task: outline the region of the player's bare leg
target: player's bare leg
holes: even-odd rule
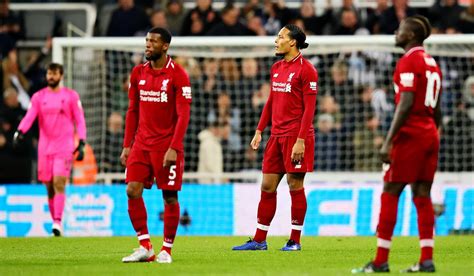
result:
[[[304,181],[305,173],[289,173],[287,176],[287,181],[289,186],[291,198],[292,205],[291,206],[291,220],[292,228],[290,238],[286,245],[280,250],[284,251],[296,251],[301,250],[301,244],[300,239],[307,207],[307,203],[304,188]]]
[[[154,251],[151,244],[150,239],[149,233],[147,227],[147,213],[142,196],[144,187],[144,184],[139,182],[129,182],[127,185],[128,207],[128,210],[131,221],[138,238],[140,245],[140,247],[134,250],[132,254],[123,258],[121,262],[147,262],[155,260],[155,256]]]
[[[381,196],[381,206],[379,218],[379,222],[377,228],[377,250],[375,259],[366,264],[364,267],[352,270],[353,273],[389,272],[388,260],[392,237],[397,218],[399,196],[403,191],[404,187],[408,184],[404,183],[390,183],[384,182],[383,192]]]
[[[435,272],[435,267],[433,261],[433,252],[434,242],[433,237],[435,217],[434,216],[434,212],[431,200],[431,192],[432,182],[416,182],[411,185],[413,201],[417,210],[419,235],[421,252],[420,260],[416,264],[401,272]]]
[[[62,224],[61,226],[63,212],[65,204],[65,188],[67,180],[67,177],[63,176],[54,176],[53,178],[52,185],[49,185],[48,192],[48,198],[51,194],[53,195],[52,199],[53,211],[52,209],[53,224],[52,231],[55,236],[62,236]]]
[[[261,198],[258,206],[257,217],[257,227],[255,235],[253,239],[244,244],[240,246],[233,247],[233,250],[267,250],[266,238],[269,228],[270,224],[275,214],[276,210],[277,197],[276,191],[279,184],[284,174],[263,174],[263,178],[261,188]]]
[[[165,208],[164,215],[164,221],[163,244],[161,250],[157,257],[157,262],[162,263],[172,263],[171,252],[179,223],[180,211],[180,207],[178,199],[178,192],[176,191],[162,190]]]

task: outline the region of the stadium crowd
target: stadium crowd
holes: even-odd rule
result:
[[[290,23],[298,25],[309,35],[348,35],[393,34],[402,18],[420,13],[429,17],[436,33],[474,33],[474,3],[467,7],[460,6],[456,0],[439,0],[432,7],[417,9],[410,7],[408,0],[378,0],[375,8],[359,9],[352,0],[344,0],[341,7],[333,7],[331,0],[323,7],[315,7],[313,1],[302,1],[299,9],[288,8],[284,2],[250,0],[239,5],[230,2],[219,10],[214,9],[211,0],[196,0],[194,9],[186,10],[181,0],[121,0],[116,1],[97,0],[98,17],[95,30],[96,36],[143,36],[150,27],[166,27],[176,36],[274,36],[283,25]],[[317,114],[314,124],[316,132],[315,169],[319,171],[380,171],[378,152],[390,123],[394,108],[391,81],[392,68],[396,59],[392,57],[380,58],[361,52],[341,55],[329,54],[308,57],[318,69],[320,75]],[[260,167],[263,151],[255,152],[248,148],[261,111],[270,92],[268,64],[275,60],[266,58],[222,59],[173,57],[188,70],[193,88],[192,116],[185,143],[187,155],[186,171],[226,172],[256,169]],[[44,64],[50,59],[51,37],[64,35],[59,26],[55,25],[43,48],[33,51],[18,52],[17,42],[27,39],[22,14],[8,10],[9,0],[3,0],[0,4],[0,55],[2,62],[0,77],[0,183],[35,182],[33,171],[38,133],[33,131],[20,147],[13,147],[12,137],[29,104],[32,94],[46,85]],[[444,171],[472,171],[474,167],[474,78],[470,61],[455,57],[435,57],[445,73],[442,101],[444,115],[439,170]],[[118,74],[116,78],[109,80],[108,86],[111,103],[107,108],[108,117],[104,143],[93,144],[100,172],[123,172],[119,159],[123,140],[124,118],[128,102],[127,94],[129,78],[128,74]],[[129,70],[143,58],[131,58]],[[387,67],[381,75],[377,70],[381,66]],[[212,156],[214,166],[205,166]]]

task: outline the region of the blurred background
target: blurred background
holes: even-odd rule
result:
[[[77,235],[82,233],[112,235],[133,234],[125,219],[124,169],[119,160],[122,147],[129,75],[132,68],[143,61],[144,36],[151,27],[167,27],[174,35],[169,54],[189,73],[193,91],[192,115],[185,142],[186,168],[183,201],[189,204],[185,209],[194,225],[186,231],[192,234],[245,234],[253,230],[264,145],[255,153],[248,146],[270,91],[269,70],[275,60],[272,44],[276,34],[285,24],[292,23],[301,27],[307,35],[310,47],[302,52],[317,68],[319,75],[318,104],[314,124],[316,134],[315,173],[308,175],[308,198],[313,204],[308,214],[307,234],[343,233],[371,235],[375,228],[382,173],[378,153],[394,113],[392,76],[394,67],[402,51],[394,47],[394,33],[403,18],[420,13],[430,18],[434,36],[426,42],[427,51],[435,58],[443,71],[442,98],[443,118],[439,166],[434,195],[442,222],[437,234],[474,229],[474,178],[474,65],[474,2],[467,0],[375,0],[257,1],[165,0],[27,1],[0,0],[0,57],[2,61],[0,76],[0,190],[0,232],[4,235],[42,235],[48,228],[47,216],[39,222],[32,222],[21,213],[14,215],[21,204],[37,202],[29,211],[42,218],[44,188],[37,184],[36,169],[38,130],[33,128],[20,148],[12,148],[13,134],[25,113],[32,95],[45,86],[45,65],[53,60],[64,64],[66,69],[64,84],[78,91],[83,103],[88,131],[86,160],[74,163],[67,213],[73,221],[66,221],[65,234]],[[417,234],[414,210],[408,203],[406,211],[399,219],[408,222],[407,226],[397,228],[398,234]],[[210,214],[227,220],[228,229],[205,223]],[[277,217],[275,234],[286,233],[286,212]],[[108,218],[96,223],[76,216],[94,217],[95,211]],[[199,203],[215,197],[221,199],[205,206]],[[150,209],[159,214],[160,202],[155,201]],[[404,202],[411,202],[408,194]],[[264,139],[270,134],[267,128]],[[78,221],[90,221],[82,225]]]

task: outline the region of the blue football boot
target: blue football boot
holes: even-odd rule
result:
[[[267,250],[267,245],[266,241],[258,242],[254,241],[253,239],[249,239],[245,244],[238,246],[233,247],[232,250],[236,250],[240,251],[245,250]]]
[[[294,240],[289,240],[283,248],[281,248],[281,251],[300,251],[301,249],[301,244],[296,243]]]

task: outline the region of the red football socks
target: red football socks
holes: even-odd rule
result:
[[[306,212],[307,208],[307,204],[305,192],[303,187],[303,189],[292,191],[290,191],[292,205],[291,206],[291,220],[292,228],[290,238],[292,240],[299,244],[300,244],[300,238]]]
[[[433,252],[434,242],[433,237],[434,225],[435,221],[434,212],[432,204],[430,197],[414,197],[413,200],[417,210],[419,235],[421,251],[420,263],[424,261],[433,259]]]
[[[388,261],[388,257],[391,244],[391,240],[396,222],[397,218],[398,204],[399,197],[385,192],[381,196],[381,206],[379,218],[379,222],[377,228],[377,251],[375,259],[374,264],[378,266]]]
[[[140,245],[148,249],[152,247],[148,230],[147,225],[147,213],[145,205],[142,197],[134,199],[128,199],[128,210],[131,221],[135,231],[136,231],[137,235]]]
[[[165,204],[164,219],[164,238],[163,245],[161,249],[166,251],[170,254],[176,234],[179,222],[180,214],[180,206],[178,201],[176,204]]]
[[[254,239],[257,242],[261,242],[266,240],[267,233],[271,222],[274,216],[276,211],[277,199],[277,192],[269,193],[261,191],[261,198],[258,206],[257,217],[257,227]]]

